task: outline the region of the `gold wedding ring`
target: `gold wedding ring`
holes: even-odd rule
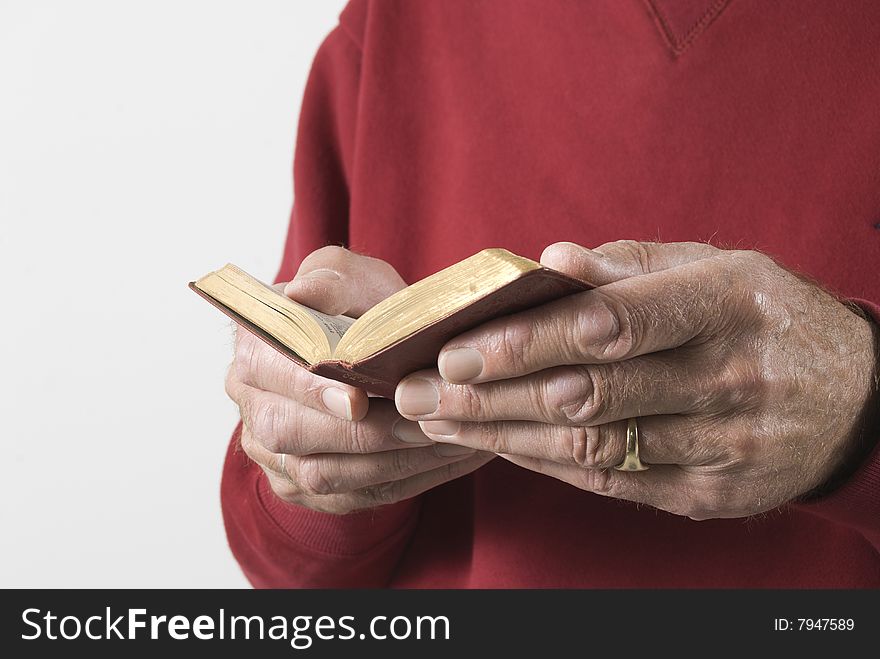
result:
[[[641,462],[639,456],[639,434],[637,420],[636,418],[630,418],[627,423],[626,444],[626,452],[623,461],[615,467],[615,470],[632,472],[648,470],[648,466]]]

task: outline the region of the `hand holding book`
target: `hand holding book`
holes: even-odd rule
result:
[[[383,354],[413,346],[428,337],[430,350],[411,352],[428,363],[398,383],[395,402],[374,398],[361,421],[321,433],[324,425],[298,408],[285,410],[283,396],[255,406],[234,386],[246,423],[243,444],[251,455],[269,450],[264,467],[281,453],[299,459],[291,488],[344,493],[377,503],[395,502],[472,470],[495,455],[595,493],[636,501],[695,518],[746,516],[766,511],[791,499],[831,488],[860,464],[870,446],[860,439],[876,436],[878,328],[863,314],[758,252],[719,249],[700,243],[639,243],[621,241],[590,250],[561,242],[546,249],[542,261],[598,285],[593,291],[578,279],[558,275],[584,292],[540,304],[533,298],[542,281],[557,281],[555,271],[504,253],[481,253],[482,259],[518,264],[483,289],[461,285],[472,278],[453,276],[471,258],[404,291],[460,290],[463,294],[441,313],[389,343],[391,332],[374,336],[373,352],[339,368],[353,370]],[[640,453],[652,469],[637,475],[608,469],[621,461],[631,419],[640,425]],[[328,393],[327,380],[304,382],[295,374],[288,383],[290,397],[310,398]],[[342,340],[314,365],[292,355],[313,371],[338,361]],[[406,296],[398,293],[368,310],[353,328],[381,308],[392,309]],[[358,458],[357,452],[371,453],[357,468],[341,470],[341,461]],[[395,441],[420,447],[399,452],[389,446]],[[485,262],[468,274],[491,272],[493,267]],[[442,447],[476,452],[451,456]],[[810,428],[826,428],[819,443]],[[436,290],[419,285],[446,279]],[[450,463],[432,467],[442,455]],[[345,418],[357,419],[351,405]],[[462,332],[472,320],[480,326]],[[434,299],[421,293],[409,299]],[[314,378],[305,368],[291,369]]]
[[[343,513],[398,502],[465,474],[492,460],[493,455],[467,448],[436,444],[424,435],[417,423],[401,418],[392,401],[381,398],[368,399],[363,389],[317,376],[246,329],[236,332],[235,358],[227,376],[226,390],[240,408],[242,419],[240,443],[249,458],[261,467],[274,494],[283,501],[330,513]],[[305,259],[296,278],[286,286],[286,291],[294,300],[326,315],[357,317],[406,285],[389,264],[333,247],[316,251]],[[390,515],[390,523],[408,513],[406,507]]]
[[[442,345],[456,335],[488,320],[590,288],[588,284],[501,249],[488,249],[392,294],[365,312],[358,320],[342,315],[331,316],[293,301],[230,264],[190,284],[195,291],[295,362],[317,374],[365,388],[390,399],[398,382],[406,375],[434,363]]]

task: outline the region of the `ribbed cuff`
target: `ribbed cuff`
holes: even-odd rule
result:
[[[818,499],[792,504],[793,507],[860,530],[875,533],[880,532],[880,446],[876,446],[872,452],[855,473],[838,488]]]
[[[348,514],[338,515],[320,512],[301,506],[284,502],[273,493],[265,475],[261,472],[255,482],[258,504],[276,527],[292,541],[315,552],[335,556],[356,556],[368,553],[386,541],[397,536],[403,529],[408,528],[418,513],[419,499],[415,498],[384,506]]]

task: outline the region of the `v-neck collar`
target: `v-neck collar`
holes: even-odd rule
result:
[[[657,27],[674,56],[679,56],[707,29],[722,12],[731,0],[643,0],[655,19],[655,23]]]

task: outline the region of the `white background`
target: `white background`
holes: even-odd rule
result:
[[[188,281],[231,260],[266,280],[272,278],[279,263],[292,196],[291,165],[299,105],[310,63],[321,40],[335,25],[344,0],[174,1],[67,1],[0,0],[0,270],[3,309],[0,342],[0,587],[234,587],[247,585],[227,547],[219,504],[219,479],[226,444],[237,415],[221,384],[231,356],[231,331],[222,316],[185,287]]]

